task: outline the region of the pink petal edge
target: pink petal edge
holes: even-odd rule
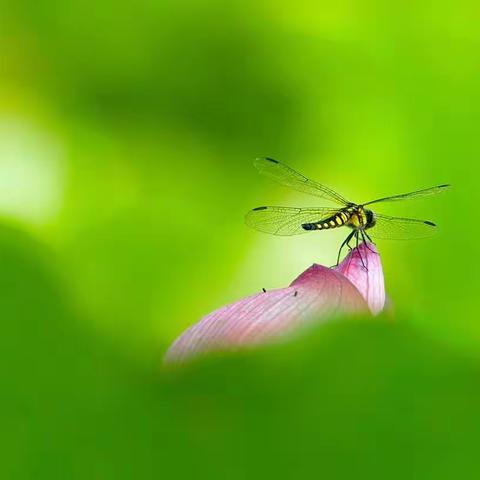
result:
[[[371,312],[376,314],[383,308],[385,297],[383,274],[380,258],[374,246],[369,244],[370,251],[362,244],[358,249],[354,249],[341,264],[332,269],[320,265],[314,264],[293,281],[289,287],[258,293],[222,307],[207,315],[183,333],[170,347],[165,357],[167,363],[181,362],[193,356],[210,351],[233,350],[243,346],[257,344],[286,334],[295,328],[313,321],[324,321],[336,315],[368,311],[367,304]],[[360,253],[369,270],[363,268],[360,258]]]
[[[384,308],[386,299],[383,269],[380,256],[374,244],[368,243],[362,243],[359,247],[354,249],[338,266],[333,269],[344,275],[355,285],[367,302],[371,312],[375,315],[379,314]],[[362,258],[365,265],[365,268],[362,263]]]

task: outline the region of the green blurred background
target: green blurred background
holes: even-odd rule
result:
[[[476,255],[480,101],[480,9],[477,2],[302,1],[112,1],[17,1],[3,5],[0,15],[0,261],[2,478],[66,479],[173,478],[237,479],[264,478],[478,478],[476,447],[480,425],[480,326],[478,320],[479,263]],[[443,197],[387,207],[383,212],[436,220],[441,230],[434,239],[408,242],[378,242],[396,322],[336,323],[284,345],[200,363],[177,373],[160,369],[162,354],[177,335],[207,312],[260,289],[284,286],[312,263],[333,264],[342,232],[279,239],[246,229],[242,218],[247,209],[263,204],[316,205],[317,201],[275,185],[259,176],[251,164],[254,156],[275,157],[357,201],[452,182],[454,189]]]

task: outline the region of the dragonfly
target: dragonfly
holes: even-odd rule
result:
[[[254,164],[259,171],[282,185],[335,203],[337,207],[321,207],[301,208],[281,206],[260,206],[248,212],[245,219],[247,225],[265,233],[287,236],[301,234],[318,230],[328,230],[345,227],[351,230],[341,245],[337,259],[337,266],[340,261],[342,250],[346,247],[352,250],[350,243],[354,238],[357,248],[361,240],[368,246],[368,241],[374,243],[373,239],[393,239],[402,240],[428,237],[435,233],[436,225],[432,221],[383,215],[373,211],[370,206],[376,204],[416,199],[432,196],[446,191],[451,185],[444,184],[412,192],[380,198],[363,203],[354,203],[330,188],[310,179],[279,161],[268,157],[256,158]]]

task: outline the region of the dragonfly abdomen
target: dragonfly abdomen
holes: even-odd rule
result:
[[[345,225],[349,221],[350,217],[350,212],[341,210],[336,214],[332,216],[313,223],[307,223],[301,225],[304,230],[320,230],[337,228]]]

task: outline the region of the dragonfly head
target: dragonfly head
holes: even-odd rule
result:
[[[373,211],[368,209],[364,209],[364,211],[366,218],[366,222],[365,229],[372,228],[375,224],[376,223],[375,216]]]

